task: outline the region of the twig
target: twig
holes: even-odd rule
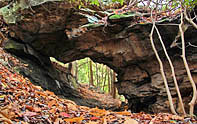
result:
[[[50,14],[51,13],[49,9],[48,9],[42,4],[40,5]]]
[[[192,44],[189,42],[188,41],[189,46],[191,46],[197,48],[197,46]]]
[[[175,24],[171,23],[173,24],[169,23],[167,24],[158,24],[156,25],[160,25],[173,26],[178,26],[180,24]]]
[[[175,39],[171,44],[170,46],[171,48],[176,46],[180,43],[177,43],[178,40],[181,36],[181,32],[179,31],[176,37],[175,38]],[[188,29],[189,25],[187,24],[183,25],[182,26],[183,32],[184,32]]]
[[[150,122],[149,124],[154,124],[154,122],[157,118],[157,116],[155,116]]]
[[[193,19],[189,18],[187,14],[186,8],[185,7],[184,14],[185,18],[196,30],[197,28],[197,24],[194,23]]]

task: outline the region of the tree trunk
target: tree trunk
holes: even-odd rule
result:
[[[99,79],[98,68],[98,64],[96,62],[96,82],[97,82],[96,86],[98,87]]]
[[[101,77],[100,82],[103,82],[100,84],[103,84],[104,80],[104,65],[102,63],[101,70],[102,68],[101,73]]]
[[[72,71],[72,63],[71,61],[68,65],[68,69],[71,74],[73,74]]]
[[[75,78],[77,82],[78,80],[78,65],[76,60],[75,62]]]
[[[93,73],[92,65],[92,61],[90,59],[89,63],[90,75],[90,85],[93,86],[94,86]]]
[[[111,89],[111,83],[109,82],[111,82],[110,78],[111,80],[110,70],[111,69],[107,67],[108,80],[108,92],[110,95]]]
[[[104,90],[106,82],[107,74],[108,74],[107,71],[107,67],[105,66],[106,67],[105,70],[105,74],[103,82],[103,92]]]
[[[115,83],[116,78],[116,74],[113,70],[112,74],[112,78],[111,87],[111,94],[115,100],[116,97],[116,88],[114,83]]]

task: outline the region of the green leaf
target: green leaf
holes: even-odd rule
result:
[[[95,5],[99,6],[99,1],[97,0],[95,0]]]
[[[117,15],[117,14],[110,16],[109,19],[116,19],[125,18],[132,17],[136,16],[136,14],[132,12],[128,13],[126,13]]]
[[[94,24],[90,23],[82,26],[81,27],[94,28],[98,27],[104,24]]]
[[[124,2],[124,1],[125,0],[121,0],[119,1],[122,6]]]

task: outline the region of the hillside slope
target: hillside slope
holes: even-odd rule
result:
[[[127,111],[117,112],[108,111],[104,109],[95,108],[91,108],[77,105],[73,101],[65,99],[60,98],[52,92],[47,90],[43,90],[40,86],[33,85],[28,78],[26,78],[14,71],[14,66],[27,66],[29,65],[22,64],[19,60],[7,53],[5,53],[0,47],[0,78],[1,76],[0,83],[0,124],[159,124],[188,123],[192,124],[194,122],[196,123],[197,121],[187,118],[185,119],[182,117],[165,113],[161,113],[156,115],[152,115],[141,113],[131,113]]]

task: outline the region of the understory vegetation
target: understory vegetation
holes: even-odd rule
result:
[[[114,85],[114,84],[117,80],[116,76],[118,75],[109,67],[105,65],[97,63],[95,63],[89,58],[88,57],[80,60],[77,60],[73,62],[66,64],[62,63],[51,57],[51,61],[60,64],[60,65],[70,69],[71,74],[74,76],[75,80],[74,82],[77,82],[79,86],[79,84],[84,85],[88,85],[90,88],[91,89],[101,93],[106,93],[110,94],[115,98],[119,98],[123,101],[125,101],[125,100],[124,96],[119,96],[117,90],[117,89]]]

